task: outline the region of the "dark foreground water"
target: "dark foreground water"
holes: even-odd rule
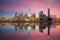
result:
[[[48,38],[50,38],[50,40],[55,40],[60,40],[60,25],[50,25],[50,36],[48,37],[48,26],[45,24],[41,25],[40,23],[0,23],[0,40],[49,40]]]

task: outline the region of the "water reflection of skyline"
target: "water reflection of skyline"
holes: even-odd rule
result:
[[[35,36],[37,35],[38,36],[39,35],[39,37],[42,37],[43,38],[43,36],[45,36],[44,38],[46,38],[47,39],[47,32],[49,31],[47,30],[47,24],[45,24],[43,23],[44,27],[41,27],[42,25],[40,23],[29,23],[27,22],[27,23],[20,23],[18,22],[18,23],[14,23],[12,22],[12,23],[0,23],[0,34],[2,32],[2,33],[5,33],[5,31],[6,31],[6,34],[8,32],[10,33],[10,32],[15,32],[15,33],[18,32],[19,33],[19,35],[23,35],[24,38],[24,34],[27,36],[27,34],[25,34],[26,31],[28,33],[28,36],[32,36],[33,34]],[[59,35],[60,35],[59,29],[60,30],[60,26],[55,25],[56,27],[54,27],[53,28],[52,27],[50,28],[50,37],[51,37],[51,40],[53,39],[56,39],[57,40],[58,39],[59,40],[60,38],[59,38]],[[16,30],[16,28],[18,29]],[[5,28],[7,28],[5,29]],[[33,31],[35,31],[33,32]],[[42,35],[44,35],[42,36]],[[30,28],[30,29],[29,28]],[[3,30],[4,29],[4,30]],[[29,29],[29,30],[28,29]],[[7,30],[7,31],[6,30]],[[13,31],[12,31],[13,30]],[[3,31],[4,31],[4,32]],[[24,33],[24,34],[23,34]]]
[[[36,23],[32,22],[34,23],[29,22],[31,23],[27,22],[23,23],[24,22],[14,22],[16,23],[13,22],[11,23],[0,23],[0,26],[3,27],[5,25],[10,25],[14,26],[14,27],[17,32],[18,29],[22,29],[20,30],[24,29],[28,31],[29,30],[36,30],[41,32],[41,34],[46,27],[47,27],[47,23],[43,23],[43,25],[40,24],[42,23]]]

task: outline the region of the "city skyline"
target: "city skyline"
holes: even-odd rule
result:
[[[40,12],[36,14],[35,11],[33,14],[31,11],[30,7],[28,8],[26,13],[22,11],[18,12],[13,12],[15,13],[13,14],[12,15],[10,11],[10,13],[6,12],[9,13],[2,16],[1,14],[0,18],[12,18],[16,16],[14,15],[17,13],[18,17],[21,13],[23,16],[27,14],[27,16],[30,16],[34,14],[36,17],[39,17],[39,15],[45,15],[48,16],[48,12],[47,11],[47,15],[45,14],[43,10],[39,11]],[[50,15],[51,18],[56,18],[56,15],[51,15],[51,12]],[[50,9],[50,11],[51,11],[51,10]],[[43,13],[40,13],[41,12]],[[9,16],[10,16],[11,17],[9,17]]]
[[[31,12],[34,13],[34,11],[37,15],[39,12],[39,11],[43,10],[45,12],[43,13],[47,15],[48,4],[49,6],[50,4],[51,14],[52,15],[56,15],[58,19],[59,17],[60,19],[60,10],[59,12],[60,8],[59,9],[60,5],[58,4],[60,4],[60,0],[9,0],[11,1],[7,0],[1,0],[1,1],[0,4],[1,2],[0,9],[0,17],[13,17],[15,13],[16,12],[21,13],[22,11],[22,15],[23,14],[27,12],[27,8],[31,7],[29,8],[31,8]]]
[[[60,40],[60,31],[59,33],[60,29],[60,0],[0,0],[0,36],[1,34],[0,39],[3,40],[16,40],[14,39],[18,40],[16,39],[21,40]]]

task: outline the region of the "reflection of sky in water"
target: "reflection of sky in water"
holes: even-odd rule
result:
[[[19,29],[16,31],[14,26],[8,25],[3,25],[5,26],[0,26],[0,33],[9,32],[25,32],[27,30],[25,28],[21,29],[23,30]]]
[[[56,27],[50,29],[50,32],[51,40],[60,40],[60,25],[56,25]]]
[[[7,38],[7,35],[9,35],[9,38],[11,38],[10,36],[12,36],[13,39],[13,36],[12,35],[15,35],[14,37],[16,37],[16,35],[19,36],[19,38],[20,40],[43,40],[43,38],[46,40],[47,39],[47,28],[46,29],[45,28],[43,33],[40,32],[38,29],[38,27],[34,30],[31,27],[27,27],[28,29],[27,30],[23,27],[23,29],[20,29],[19,27],[17,31],[15,30],[15,26],[12,25],[4,25],[4,26],[0,26],[0,33],[6,33],[5,35],[6,35]],[[4,35],[3,35],[4,38],[3,39],[5,38]],[[10,35],[10,33],[13,33]],[[31,28],[32,30],[30,30]],[[42,36],[44,37],[42,38]],[[14,38],[14,39],[16,39]],[[29,28],[30,28],[30,29]],[[8,32],[8,33],[7,33]],[[46,38],[45,38],[46,37]]]
[[[43,29],[39,28],[38,26],[35,29],[34,28],[33,29],[32,28],[28,26],[26,30],[24,26],[22,29],[19,28],[21,26],[17,27],[17,30],[15,29],[15,26],[12,25],[4,25],[4,26],[0,26],[0,33],[6,33],[6,32],[28,32],[28,31],[43,31]],[[46,30],[44,29],[44,30]]]
[[[44,29],[42,34],[39,30],[34,29],[36,30],[27,31],[23,26],[23,29],[19,29],[19,27],[17,31],[15,30],[15,26],[11,25],[3,25],[5,26],[0,26],[0,33],[4,33],[9,32],[18,33],[14,35],[16,35],[20,36],[21,39],[24,40],[25,37],[26,40],[30,40],[30,39],[35,40],[47,40],[47,32],[48,32],[47,28]],[[50,32],[51,40],[60,40],[59,36],[60,38],[60,31],[59,33],[60,29],[60,24],[59,26],[57,25],[51,25]],[[31,37],[29,38],[28,38],[29,35]],[[42,29],[41,28],[41,30],[42,30]],[[43,39],[43,38],[44,38],[45,39]],[[27,36],[27,35],[28,35],[28,36]]]
[[[40,31],[41,32],[46,29],[45,27],[45,29],[37,27],[35,27],[35,30],[28,26],[27,29],[27,31],[24,27],[21,29],[17,27],[17,31],[15,28],[15,26],[11,25],[3,25],[5,26],[0,26],[0,33],[9,32],[23,32],[34,31]],[[56,25],[51,25],[50,28],[56,28]],[[20,26],[19,25],[19,27],[20,27]]]

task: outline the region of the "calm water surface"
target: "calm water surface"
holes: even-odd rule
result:
[[[0,39],[3,40],[48,40],[48,28],[47,24],[40,25],[42,24],[39,23],[0,23],[0,36],[1,34]],[[50,28],[50,40],[60,40],[60,25],[51,25]]]

